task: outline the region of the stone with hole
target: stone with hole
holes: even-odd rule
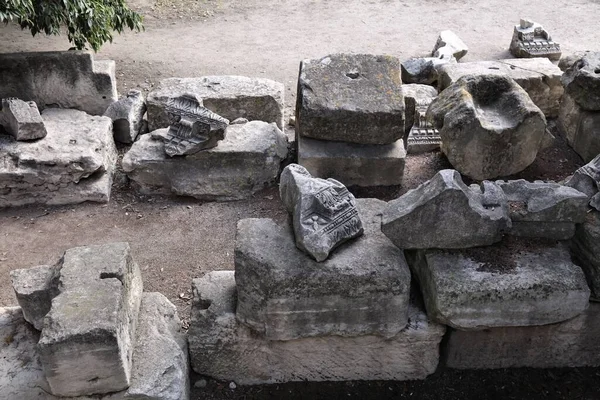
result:
[[[137,90],[130,90],[127,95],[109,106],[104,115],[110,118],[113,122],[113,131],[115,141],[126,144],[133,143],[139,134],[143,134],[146,127],[143,118],[146,112],[146,103],[143,94]]]

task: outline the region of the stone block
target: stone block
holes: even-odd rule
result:
[[[544,57],[550,60],[558,61],[561,56],[561,52],[560,45],[553,41],[549,33],[539,24],[528,19],[521,19],[519,25],[515,25],[511,42],[509,49],[513,56],[520,58]]]
[[[426,112],[430,104],[437,96],[437,90],[433,87],[428,85],[414,84],[408,84],[402,86],[406,107],[406,114],[405,133],[407,136],[405,140],[405,147],[408,153],[418,153],[432,151],[439,149],[441,144],[441,138],[437,129],[434,128],[431,120],[427,118]]]
[[[564,185],[571,187],[583,193],[588,197],[590,206],[596,210],[600,211],[600,153],[594,159],[585,165],[577,169],[573,175],[569,177],[564,181]]]
[[[598,338],[600,334],[600,304],[591,303],[588,309],[578,316],[565,322],[543,326],[495,328],[479,331],[466,331],[452,330],[449,334],[444,353],[446,353],[446,365],[451,368],[462,369],[488,369],[528,367],[535,368],[596,367],[600,366],[600,342]]]
[[[47,133],[44,123],[35,102],[25,102],[19,99],[2,99],[2,107],[0,110],[0,125],[4,126],[4,129],[18,141],[22,141],[39,139],[45,137]]]
[[[572,263],[568,249],[561,245],[546,246],[518,241],[506,241],[493,246],[466,250],[420,250],[407,253],[407,258],[413,273],[421,288],[428,315],[433,320],[461,330],[478,330],[495,327],[546,325],[567,320],[581,314],[588,306],[590,292],[581,268]]]
[[[29,52],[0,54],[0,98],[16,97],[26,101],[34,101],[40,109],[52,106],[68,109],[77,109],[93,115],[102,115],[110,104],[118,100],[116,85],[114,61],[107,60],[101,61],[95,61],[92,53],[81,51],[57,51],[53,52]]]
[[[444,30],[439,35],[435,45],[432,51],[432,57],[445,58],[453,57],[457,60],[459,60],[467,54],[468,48],[466,45],[455,33],[450,30]]]
[[[488,245],[500,241],[504,232],[511,225],[504,199],[492,183],[487,183],[483,194],[471,189],[464,184],[459,173],[453,170],[441,170],[430,180],[400,197],[388,203],[383,213],[381,230],[398,247],[404,249],[449,248],[464,248]]]
[[[557,125],[562,132],[566,139],[568,144],[578,153],[585,162],[589,162],[600,153],[600,111],[587,111],[581,108],[573,98],[569,94],[565,93],[561,102],[560,111]]]
[[[392,380],[406,380],[423,379],[435,371],[439,358],[439,344],[445,332],[445,326],[432,323],[418,305],[410,304],[408,326],[391,338],[372,335],[345,337],[335,335],[286,341],[270,341],[254,332],[236,320],[236,286],[233,271],[215,271],[193,281],[194,298],[189,335],[189,342],[192,367],[198,373],[222,380],[231,380],[243,385],[296,381]]]
[[[53,299],[50,312],[46,315],[38,349],[44,372],[52,393],[58,396],[77,396],[117,392],[128,388],[131,382],[131,368],[138,314],[142,290],[141,275],[137,264],[133,261],[128,243],[114,243],[103,245],[74,248],[66,251],[63,257],[59,286],[60,293]]]
[[[565,71],[561,79],[565,89],[565,94],[571,98],[582,110],[591,111],[600,111],[600,52],[590,52],[585,54],[569,68]]]
[[[234,259],[238,301],[236,315],[239,321],[265,336],[269,340],[290,340],[299,338],[332,335],[345,336],[376,335],[390,338],[406,326],[409,300],[410,274],[403,255],[380,231],[381,212],[385,203],[375,199],[358,199],[357,205],[365,232],[363,236],[338,248],[326,261],[318,263],[298,249],[295,244],[292,229],[288,224],[278,225],[271,219],[243,219],[238,222]]]
[[[48,132],[45,138],[32,142],[19,142],[6,135],[0,135],[0,207],[19,206],[30,204],[47,204],[52,205],[73,204],[89,201],[108,203],[117,154],[112,134],[112,121],[106,117],[91,116],[83,112],[75,110],[47,109],[41,114]]]
[[[332,178],[338,180],[347,186],[359,186],[363,187],[400,185],[403,180],[406,153],[403,140],[400,139],[391,144],[383,145],[363,145],[351,143],[317,140],[298,136],[298,163],[304,167],[314,176],[324,178]]]
[[[596,211],[592,211],[587,214],[586,221],[582,224],[577,225],[576,233],[571,242],[571,252],[576,263],[581,266],[586,276],[588,284],[591,290],[591,298],[595,301],[600,301],[600,212]]]
[[[560,101],[565,89],[561,82],[562,70],[547,59],[541,58],[523,59],[508,59],[493,61],[486,61],[462,63],[444,65],[439,68],[440,78],[438,82],[440,92],[465,75],[491,74],[506,75],[515,80],[527,93],[531,99],[542,111],[547,118],[553,118],[558,116]]]
[[[110,118],[113,122],[114,139],[118,142],[128,144],[133,143],[139,134],[142,133],[145,126],[143,118],[146,112],[146,104],[143,94],[137,90],[130,90],[127,95],[109,106],[104,115]]]
[[[297,135],[315,139],[363,144],[391,144],[403,137],[404,123],[404,101],[401,90],[400,66],[397,58],[389,56],[362,54],[333,54],[320,59],[305,60],[301,62],[298,83],[296,110],[296,127]]]
[[[140,138],[125,155],[122,162],[123,169],[132,181],[145,193],[173,194],[189,196],[204,200],[216,200],[221,201],[245,199],[263,188],[276,182],[281,167],[281,163],[287,156],[287,137],[274,125],[259,121],[252,121],[247,123],[230,125],[226,131],[226,137],[216,147],[183,157],[169,157],[165,154],[164,143],[160,137],[165,133],[166,129],[153,132]]]
[[[425,57],[423,58],[411,58],[401,63],[401,78],[404,83],[421,84],[431,85],[439,81],[440,77],[440,68],[446,64],[456,64],[456,59],[452,58]]]
[[[431,104],[426,115],[433,120],[433,126],[438,129],[442,142],[441,148],[454,168],[473,179],[482,180],[511,175],[523,170],[535,160],[545,135],[546,121],[544,115],[520,86],[511,77],[490,74],[486,75],[465,75],[443,91]]]
[[[283,84],[269,79],[238,76],[205,76],[196,78],[170,78],[162,80],[157,88],[150,92],[147,97],[148,115],[148,122],[150,131],[168,127],[169,123],[166,107],[168,100],[186,94],[194,94],[203,100],[203,105],[213,112],[231,121],[240,118],[276,123],[281,130],[284,126],[283,117],[285,88]]]

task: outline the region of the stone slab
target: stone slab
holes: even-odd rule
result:
[[[576,233],[571,242],[571,252],[576,263],[581,266],[586,276],[588,284],[591,290],[591,298],[595,301],[600,301],[600,212],[595,210],[589,212],[584,223],[577,225]]]
[[[164,150],[164,142],[159,138],[167,129],[156,131],[140,138],[123,157],[122,166],[128,176],[143,193],[173,194],[190,196],[203,200],[227,201],[244,199],[267,186],[272,185],[276,182],[281,167],[281,163],[287,156],[287,137],[274,125],[259,121],[252,121],[244,124],[234,124],[227,127],[225,139],[216,147],[185,157],[168,157]]]
[[[284,95],[285,89],[283,84],[269,79],[238,76],[206,76],[195,78],[170,78],[162,80],[157,88],[150,92],[147,98],[149,131],[169,127],[166,105],[169,98],[178,97],[185,94],[192,94],[202,98],[204,107],[231,121],[240,118],[276,123],[281,130],[284,126]]]
[[[409,300],[410,274],[402,253],[380,231],[381,212],[386,203],[375,199],[359,199],[356,204],[364,229],[364,235],[341,246],[324,262],[317,262],[296,247],[292,229],[289,224],[277,225],[272,219],[242,219],[238,223],[234,258],[238,300],[236,315],[239,321],[265,336],[269,340],[289,340],[307,337],[334,335],[341,336],[379,335],[385,337],[393,336],[406,326]]]
[[[600,152],[600,111],[587,111],[581,108],[569,94],[565,93],[561,102],[560,111],[557,125],[566,138],[567,142],[579,155],[586,163],[595,158]]]
[[[0,134],[0,207],[20,206],[30,204],[44,204],[53,205],[74,204],[88,201],[109,202],[113,173],[117,158],[117,154],[112,135],[112,121],[106,117],[91,116],[83,112],[75,110],[47,109],[42,114],[48,133],[47,136],[34,142],[19,142],[9,136]]]
[[[93,53],[81,51],[56,51],[54,52],[29,52],[0,54],[0,98],[15,97],[27,101],[34,101],[41,110],[47,107],[58,107],[68,109],[77,109],[93,115],[101,115],[105,112],[109,105],[118,99],[117,93],[114,61],[108,60],[94,60]]]
[[[334,335],[286,341],[269,341],[236,320],[236,288],[233,271],[213,271],[193,281],[194,298],[189,335],[190,355],[193,369],[198,373],[221,380],[234,381],[238,384],[247,385],[294,381],[393,380],[406,380],[423,379],[435,371],[439,358],[439,344],[445,332],[445,327],[431,322],[419,306],[413,303],[410,307],[407,327],[391,338],[386,339],[380,336],[368,335],[349,338]]]

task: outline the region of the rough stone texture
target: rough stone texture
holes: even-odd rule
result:
[[[354,143],[337,142],[312,139],[298,136],[298,163],[303,166],[314,176],[324,178],[333,178],[348,186],[359,186],[363,187],[400,185],[402,183],[406,154],[405,148],[402,138],[389,145],[362,145]]]
[[[397,57],[362,54],[335,54],[319,59],[301,61],[298,83],[296,110],[296,131],[298,135],[316,139],[364,144],[390,144],[402,138],[404,126],[404,101],[401,90],[400,66]]]
[[[571,262],[568,249],[562,246],[529,248],[499,244],[493,247],[478,249],[474,251],[426,250],[410,251],[407,255],[411,269],[421,288],[429,318],[458,329],[477,330],[493,327],[524,326],[544,325],[564,321],[579,315],[588,307],[590,293],[582,269]]]
[[[289,340],[307,337],[334,335],[344,336],[377,335],[392,337],[406,326],[409,300],[410,274],[403,255],[380,231],[381,212],[386,203],[375,199],[357,200],[357,206],[365,231],[364,235],[338,249],[324,262],[318,263],[296,248],[291,227],[287,224],[280,226],[270,219],[243,219],[238,222],[235,251],[235,272],[238,299],[236,316],[238,320],[271,340]]]
[[[204,107],[231,121],[240,118],[276,123],[281,130],[284,126],[283,118],[284,98],[284,84],[264,78],[251,78],[240,76],[206,76],[197,78],[171,78],[162,80],[157,88],[149,93],[147,98],[149,131],[169,127],[169,121],[165,106],[169,98],[178,97],[187,93],[196,95],[202,99]]]
[[[591,52],[585,54],[582,58],[575,62],[571,67],[566,70],[561,79],[565,88],[565,94],[571,97],[582,110],[591,111],[600,111],[600,52]]]
[[[591,290],[591,298],[596,301],[600,301],[600,212],[596,211],[592,211],[587,214],[586,221],[582,224],[577,225],[576,233],[571,243],[571,252],[576,263],[581,266],[586,276],[588,284]]]
[[[439,35],[436,43],[432,51],[432,57],[441,58],[448,58],[453,57],[457,60],[459,60],[467,54],[468,48],[464,42],[453,32],[450,30],[444,30]]]
[[[2,99],[2,106],[0,110],[0,123],[9,134],[15,137],[16,140],[23,141],[39,139],[45,137],[47,133],[44,123],[35,102],[25,102],[19,99],[11,98],[13,99]]]
[[[600,153],[600,111],[587,111],[581,108],[573,98],[569,94],[565,93],[562,99],[558,121],[558,126],[566,138],[568,143],[582,158],[587,163]]]
[[[532,58],[530,59],[508,59],[493,61],[486,61],[451,64],[440,67],[439,91],[443,90],[465,75],[495,74],[508,76],[515,80],[527,93],[531,99],[543,112],[550,119],[558,116],[561,98],[564,92],[564,88],[561,82],[562,71],[546,58]]]
[[[124,156],[122,166],[127,175],[146,193],[154,193],[186,195],[205,200],[238,200],[246,198],[276,181],[280,170],[281,163],[287,156],[287,137],[274,125],[259,121],[253,121],[245,124],[230,125],[226,131],[226,137],[217,147],[188,156],[170,158],[165,154],[163,140],[153,138],[167,130],[160,130],[141,137]]]
[[[415,121],[418,107],[427,107],[435,97],[437,97],[438,93],[435,87],[429,85],[419,84],[403,84],[401,88],[405,101],[405,112],[406,116],[405,121],[405,135],[408,135]]]
[[[405,147],[408,153],[417,153],[431,151],[439,149],[441,142],[438,130],[433,127],[431,120],[427,118],[426,113],[429,106],[437,95],[437,90],[433,87],[428,85],[414,84],[402,85],[402,90],[404,95],[406,108],[405,138]]]
[[[353,239],[363,234],[363,226],[356,205],[356,200],[343,184],[333,179],[313,178],[305,168],[297,164],[290,164],[283,171],[280,178],[280,195],[283,203],[292,217],[296,246],[310,255],[320,262],[326,259],[334,248],[349,240]]]
[[[512,222],[512,227],[508,233],[515,236],[536,237],[564,240],[571,238],[575,232],[575,224],[584,222],[588,208],[588,196],[573,188],[555,183],[529,182],[522,179],[511,181],[497,181],[496,184],[501,187],[507,198],[508,202],[509,216]]]
[[[116,86],[115,69],[115,61],[95,61],[91,53],[80,51],[57,51],[55,52],[29,52],[0,54],[0,98],[15,97],[27,101],[34,101],[41,110],[49,106],[70,109],[77,109],[93,115],[102,115],[110,105],[118,99]]]
[[[407,327],[391,338],[369,335],[350,338],[337,336],[329,336],[288,341],[268,341],[237,321],[235,316],[236,300],[235,294],[236,290],[233,271],[215,271],[193,281],[194,298],[189,335],[190,354],[193,369],[198,373],[222,380],[232,380],[242,385],[295,381],[398,380],[423,379],[436,370],[439,356],[439,344],[446,328],[429,321],[421,308],[411,303]]]
[[[521,19],[519,25],[515,25],[511,42],[509,49],[513,56],[520,58],[545,57],[551,60],[558,61],[561,55],[560,45],[553,41],[549,33],[539,24],[527,19]]]
[[[395,200],[389,202],[383,213],[381,230],[397,246],[402,249],[453,248],[464,248],[488,245],[501,240],[503,232],[508,229],[510,222],[505,200],[498,188],[488,182],[483,193],[472,190],[464,184],[459,173],[454,170],[441,170],[433,178]]]
[[[19,304],[23,312],[24,319],[31,324],[38,330],[42,330],[44,318],[50,310],[52,300],[58,293],[59,266],[52,266],[45,265],[26,269],[18,269],[10,272],[11,281]]]
[[[0,207],[19,206],[29,204],[46,204],[55,205],[80,203],[86,201],[105,202],[109,200],[113,173],[117,158],[117,154],[112,135],[111,120],[106,117],[91,116],[83,112],[74,110],[48,109],[41,113],[48,132],[47,136],[35,142],[19,142],[8,136],[0,134]]]
[[[600,366],[600,342],[598,338],[600,334],[600,304],[591,303],[587,310],[578,316],[565,322],[544,326],[526,327],[495,328],[482,331],[464,331],[452,330],[445,348],[446,358],[446,365],[451,368],[464,369],[489,369],[527,367],[536,368],[593,367]]]
[[[59,294],[53,299],[51,310],[46,316],[38,348],[42,365],[52,393],[58,396],[77,396],[108,393],[127,389],[130,383],[132,358],[138,314],[142,290],[141,275],[137,264],[133,261],[128,243],[114,243],[104,245],[73,248],[65,252],[60,273]]]
[[[456,59],[452,58],[424,57],[426,58],[411,58],[405,61],[401,65],[401,78],[404,83],[423,84],[430,85],[439,81],[440,77],[440,68],[446,65],[456,64]]]
[[[589,199],[589,205],[600,212],[600,195],[599,191],[600,187],[600,153],[594,159],[587,164],[581,167],[570,177],[563,183],[567,186],[572,187],[585,194]]]
[[[558,67],[564,72],[568,69],[570,68],[585,55],[590,52],[588,51],[584,51],[580,52],[577,52],[567,55],[562,56],[558,64]]]
[[[460,172],[474,179],[481,180],[511,175],[523,170],[535,160],[545,134],[546,122],[544,115],[519,85],[509,77],[494,75],[469,75],[461,78],[442,92],[431,104],[427,112],[428,117],[432,117],[434,127],[438,129],[442,140],[442,150],[452,165]]]
[[[145,126],[143,117],[146,112],[146,103],[143,94],[137,90],[130,90],[127,95],[109,106],[104,115],[112,119],[114,136],[115,141],[127,144],[133,143],[139,134],[143,134]]]

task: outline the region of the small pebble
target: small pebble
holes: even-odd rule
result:
[[[197,388],[205,388],[207,385],[207,380],[205,379],[201,379],[197,381],[196,381],[194,385]]]
[[[236,382],[230,382],[229,387],[232,391],[233,390],[237,388],[237,385],[234,383]]]

